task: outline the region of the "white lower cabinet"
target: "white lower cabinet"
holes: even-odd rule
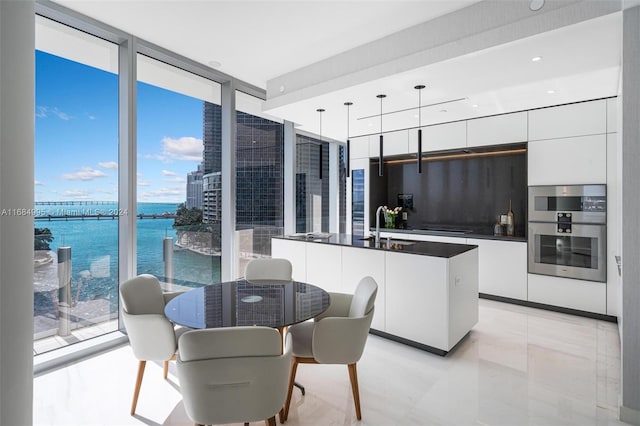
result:
[[[306,263],[306,242],[302,241],[286,240],[282,239],[272,238],[271,243],[271,247],[272,251],[271,256],[274,258],[284,258],[289,260],[292,265],[292,278],[297,281],[306,282],[307,278]]]
[[[385,331],[385,307],[386,303],[385,278],[385,252],[378,250],[367,250],[358,248],[342,247],[342,282],[340,292],[353,294],[359,281],[366,276],[370,276],[378,283],[378,289],[375,306],[375,311],[371,327],[376,330]]]
[[[384,232],[381,231],[381,238],[385,238],[388,236],[393,239],[407,240],[416,241],[421,241],[440,242],[458,244],[465,244],[466,239],[463,237],[455,237],[445,236],[429,235],[408,233]]]
[[[528,301],[534,302],[601,314],[606,314],[606,283],[595,282],[533,274],[528,274]]]
[[[307,282],[311,283],[329,292],[341,292],[341,271],[342,267],[341,246],[329,244],[315,243],[306,243],[306,257],[307,261],[306,272],[307,270],[306,278]]]
[[[467,239],[467,244],[479,246],[479,292],[492,295],[523,300],[527,300],[527,243],[523,242],[477,239]]]
[[[478,322],[478,250],[474,249],[449,259],[443,258],[386,252],[386,332],[398,336],[448,352]]]

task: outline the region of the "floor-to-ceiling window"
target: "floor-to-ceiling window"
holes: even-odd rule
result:
[[[296,192],[296,232],[329,232],[329,143],[307,135],[296,134],[296,180],[295,184]]]
[[[271,236],[282,235],[284,227],[284,164],[284,130],[282,122],[264,115],[261,111],[262,100],[241,92],[236,91],[236,222],[237,276],[243,276],[246,263],[254,258],[271,256]]]
[[[158,276],[166,289],[178,289],[220,282],[220,225],[221,175],[220,170],[221,122],[220,85],[209,80],[143,55],[137,54],[137,153],[137,272]]]
[[[129,213],[118,208],[118,46],[109,42],[42,17],[36,18],[35,178],[35,203],[33,211],[23,213],[35,215],[34,244],[34,350],[40,353],[117,329],[118,305],[118,223],[121,216]]]

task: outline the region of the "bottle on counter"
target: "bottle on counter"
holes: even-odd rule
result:
[[[495,225],[494,226],[494,236],[500,236],[504,235],[503,227],[501,223],[500,222],[500,217],[499,215]]]
[[[512,210],[512,203],[510,199],[509,201],[509,210],[507,213],[506,234],[508,236],[514,236],[515,232],[514,215],[513,211]]]

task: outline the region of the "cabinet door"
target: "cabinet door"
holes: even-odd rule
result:
[[[528,137],[527,132],[527,111],[518,113],[506,114],[482,118],[468,120],[467,125],[467,147],[492,145],[513,143],[520,142],[526,142]]]
[[[528,112],[529,130],[529,141],[561,138],[585,135],[603,134],[607,132],[607,110],[606,100],[597,100],[599,101],[584,102],[567,105],[532,110]]]
[[[463,148],[467,146],[467,121],[459,121],[450,123],[428,126],[422,128],[422,152],[437,151],[451,149]],[[418,144],[418,134],[417,130],[409,130],[408,139],[409,137],[409,153],[416,153]]]
[[[477,239],[467,239],[467,244],[478,245],[479,249],[479,292],[487,294],[523,300],[527,300],[527,242],[504,241]]]
[[[563,307],[595,313],[606,314],[606,284],[604,283],[564,278],[533,274],[528,274],[528,301]]]
[[[342,279],[341,292],[353,294],[357,285],[361,279],[367,276],[371,276],[378,284],[378,290],[375,303],[375,312],[371,327],[377,330],[385,331],[385,302],[386,298],[385,285],[385,252],[380,250],[371,250],[360,248],[342,247]]]
[[[448,350],[448,285],[449,281],[447,264],[448,260],[443,258],[386,252],[386,270],[385,274],[386,290],[386,332],[443,350]]]
[[[396,155],[404,155],[408,153],[408,133],[407,129],[402,131],[384,133],[383,144],[383,155],[384,157]],[[379,135],[369,136],[369,157],[379,157]]]
[[[599,184],[606,183],[606,161],[607,157],[606,134],[598,135],[528,142],[528,185],[534,185]]]
[[[350,141],[350,158],[352,159],[369,158],[369,136],[364,136],[362,137],[352,138]]]
[[[340,292],[341,282],[341,246],[311,242],[306,244],[307,271],[306,282],[320,287],[329,292]]]
[[[277,238],[272,238],[271,242],[272,258],[284,258],[289,260],[292,265],[292,276],[294,280],[299,281],[306,282],[306,242],[302,241],[296,241]]]

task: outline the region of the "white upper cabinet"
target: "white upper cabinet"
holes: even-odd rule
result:
[[[467,125],[467,147],[493,145],[514,143],[527,141],[527,112],[520,112],[468,120]]]
[[[618,98],[613,98],[607,99],[607,133],[618,133],[618,116],[617,112],[618,108]]]
[[[606,183],[607,174],[606,170],[607,148],[606,134],[561,139],[533,141],[528,143],[528,185],[600,184]]]
[[[467,146],[467,124],[465,120],[455,122],[422,127],[422,152],[438,151],[450,149],[463,148]],[[416,153],[418,145],[418,133],[417,129],[411,129],[408,134],[409,142],[409,153]]]
[[[599,100],[597,101],[584,102],[567,105],[532,110],[528,112],[529,126],[529,141],[562,138],[586,135],[603,134],[607,132],[607,100]]]
[[[384,137],[383,142],[383,154],[385,157],[395,155],[403,155],[408,153],[408,131],[405,130],[387,133],[383,133]],[[379,157],[379,135],[374,135],[369,137],[369,157]]]
[[[369,136],[362,136],[350,139],[350,159],[369,158]]]

